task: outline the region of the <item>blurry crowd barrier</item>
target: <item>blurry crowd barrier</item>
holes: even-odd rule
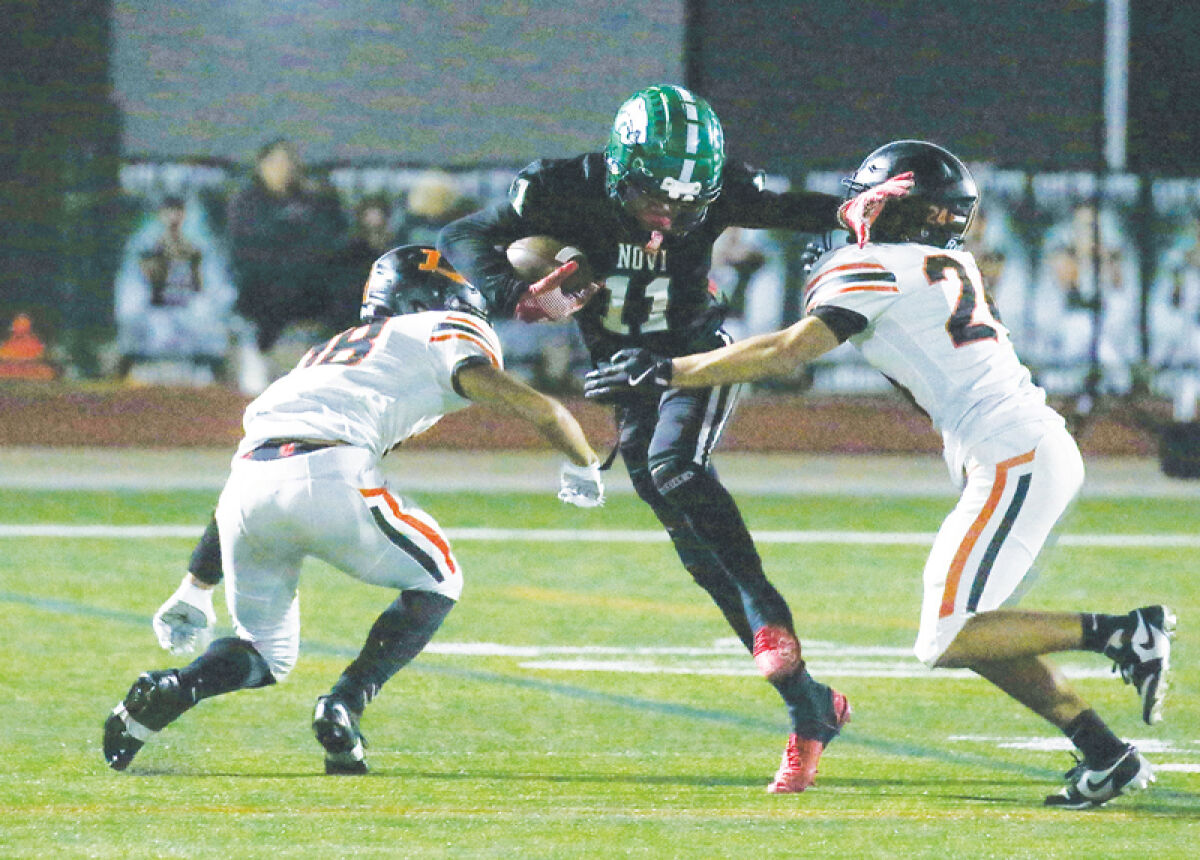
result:
[[[359,295],[370,261],[396,243],[434,241],[440,226],[472,209],[503,198],[516,167],[447,171],[419,167],[335,166],[307,171],[337,199],[344,220],[340,236],[312,239],[314,259],[320,259],[329,292],[317,303],[329,309],[320,319],[296,319],[264,339],[262,321],[253,320],[231,233],[230,202],[247,185],[251,171],[234,165],[136,162],[121,166],[121,191],[130,213],[126,241],[105,302],[112,309],[99,374],[144,383],[227,384],[252,394],[289,367],[314,341],[355,322]],[[984,199],[966,246],[976,255],[997,308],[1022,357],[1050,393],[1082,400],[1101,395],[1145,394],[1173,401],[1175,421],[1194,421],[1200,363],[1200,180],[1007,171],[972,165]],[[777,328],[799,318],[808,243],[815,237],[735,228],[724,235],[714,250],[712,285],[729,306],[728,329],[738,337]],[[543,386],[571,391],[587,360],[573,324],[498,324],[510,364]],[[825,393],[867,393],[891,388],[845,344],[780,386]],[[25,307],[18,334],[12,320],[0,320],[16,354],[36,335],[45,308]],[[50,338],[35,375],[53,365],[61,376],[82,375]],[[841,173],[810,173],[804,187],[841,195]],[[15,376],[21,360],[6,357],[0,375]],[[772,177],[774,188],[788,183]]]

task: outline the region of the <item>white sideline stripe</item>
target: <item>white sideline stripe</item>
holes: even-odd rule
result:
[[[451,540],[469,541],[577,543],[663,543],[668,541],[666,532],[657,530],[599,530],[464,528],[444,530]],[[25,538],[38,537],[96,539],[133,539],[198,538],[203,527],[186,525],[134,525],[0,524],[0,538]],[[933,533],[840,531],[834,530],[808,531],[765,531],[752,531],[755,542],[766,544],[830,544],[930,546],[934,537]],[[1200,534],[1098,534],[1094,535],[1063,535],[1058,538],[1058,545],[1109,548],[1200,548]]]

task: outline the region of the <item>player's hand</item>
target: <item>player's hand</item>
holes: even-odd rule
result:
[[[569,462],[564,462],[560,472],[560,489],[557,497],[563,502],[584,508],[598,507],[604,505],[604,490],[598,462],[581,467]]]
[[[184,580],[176,591],[155,613],[152,620],[153,629],[161,647],[177,655],[205,649],[213,639],[216,622],[216,617],[213,606],[213,589],[204,589],[194,584],[190,575],[185,575]]]
[[[584,393],[586,398],[603,402],[612,402],[632,392],[660,392],[669,388],[673,369],[671,359],[658,356],[643,348],[629,348],[615,353],[608,362],[603,362],[585,377]]]
[[[601,283],[593,282],[574,292],[564,292],[563,286],[579,268],[579,261],[569,260],[529,286],[518,301],[514,311],[514,318],[524,322],[555,321],[565,319],[581,309],[603,287]]]
[[[837,215],[839,222],[854,235],[860,248],[869,241],[871,227],[882,211],[888,199],[905,196],[911,191],[913,184],[913,173],[909,171],[890,178],[879,184],[863,191],[840,206]]]

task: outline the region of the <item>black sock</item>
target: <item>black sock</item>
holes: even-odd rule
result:
[[[1107,765],[1124,753],[1127,745],[1119,738],[1115,736],[1094,710],[1089,709],[1082,712],[1063,729],[1064,733],[1084,755],[1085,761],[1090,767],[1096,768]]]
[[[251,643],[236,637],[227,637],[213,641],[205,652],[190,664],[177,672],[184,690],[189,692],[194,702],[237,690],[274,684],[275,680],[265,660]]]
[[[838,733],[832,706],[832,692],[829,687],[817,681],[803,667],[789,675],[771,682],[783,697],[792,723],[793,730],[800,738],[815,739],[826,745]]]
[[[428,643],[455,604],[455,600],[436,593],[411,590],[403,593],[375,622],[360,653],[345,670],[331,691],[357,713],[361,714],[366,705],[377,693],[383,684],[415,657]]]
[[[1110,647],[1119,648],[1121,644],[1120,636],[1114,641],[1114,634],[1122,634],[1126,629],[1130,620],[1131,615],[1113,615],[1097,613],[1082,613],[1081,618],[1083,637],[1083,649],[1099,653],[1105,653]]]

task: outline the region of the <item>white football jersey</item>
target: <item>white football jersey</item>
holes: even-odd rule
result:
[[[1024,422],[1061,418],[1045,403],[1045,392],[1031,381],[1030,373],[1017,357],[1007,330],[992,312],[974,256],[968,252],[911,243],[841,247],[819,259],[806,286],[805,313],[840,316],[852,333],[849,339],[872,366],[910,393],[943,436],[948,462],[954,470],[967,450],[988,437]]]
[[[309,351],[293,370],[272,384],[246,408],[243,420],[245,435],[238,449],[239,457],[269,439],[307,439],[339,441],[366,448],[379,457],[399,443],[432,427],[443,415],[469,406],[471,402],[455,391],[452,379],[459,364],[485,361],[500,369],[503,365],[501,346],[492,326],[479,317],[461,312],[431,311],[376,320],[348,330]]]

